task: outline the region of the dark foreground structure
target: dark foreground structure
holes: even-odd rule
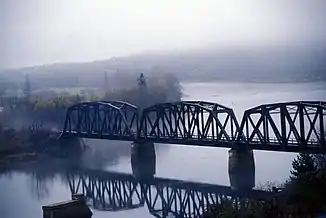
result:
[[[71,200],[63,202],[56,203],[51,205],[44,206],[42,207],[43,213],[43,218],[91,218],[93,214],[86,204],[86,201],[84,195],[80,194],[73,194]]]

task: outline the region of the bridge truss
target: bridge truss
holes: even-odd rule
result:
[[[240,126],[232,109],[215,103],[196,101],[187,101],[159,104],[143,109],[140,117],[136,107],[125,102],[111,101],[101,102],[89,102],[77,104],[68,109],[64,126],[63,135],[91,138],[161,143],[193,145],[234,148],[243,147],[251,149],[281,151],[320,153],[326,153],[325,135],[326,113],[326,102],[308,101],[289,102],[261,105],[245,111],[241,121]]]
[[[160,104],[144,109],[140,125],[139,133],[138,135],[139,139],[143,139],[161,143],[182,144],[192,144],[210,146],[214,146],[219,143],[229,143],[235,140],[239,125],[233,110],[224,106],[214,103],[198,101],[183,101],[185,102],[180,102]]]
[[[304,101],[300,101],[296,102],[291,102],[272,104],[262,105],[245,111],[240,127],[237,141],[241,141],[248,145],[253,149],[274,150],[300,152],[304,151],[309,152],[321,153],[325,152],[325,135],[326,113],[326,102]]]
[[[67,110],[66,118],[63,131],[64,135],[81,137],[88,138],[92,138],[116,140],[134,140],[138,127],[138,112],[136,107],[128,103],[117,101],[100,101],[98,102],[87,102],[74,105]]]

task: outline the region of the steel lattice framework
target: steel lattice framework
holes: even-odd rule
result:
[[[115,140],[177,144],[234,148],[241,147],[252,149],[297,152],[326,153],[325,144],[326,102],[306,101],[288,102],[262,105],[245,111],[240,126],[232,109],[215,103],[199,101],[187,101],[159,104],[146,108],[140,113],[136,107],[125,102],[111,101],[101,102],[89,102],[77,104],[68,109],[62,135],[74,136],[86,138],[93,138]],[[140,120],[138,114],[141,114]]]
[[[239,127],[236,117],[232,109],[226,107],[215,103],[196,101],[185,101],[181,102],[158,104],[148,108],[144,109],[142,116],[138,137],[141,139],[150,140],[154,142],[177,144],[192,144],[210,146],[223,145],[234,141]]]
[[[145,181],[137,181],[132,175],[99,171],[95,170],[88,170],[86,171],[76,173],[67,176],[69,186],[72,193],[83,193],[86,197],[88,201],[95,209],[99,210],[112,211],[127,210],[139,207],[146,206],[151,214],[157,217],[187,217],[201,217],[208,205],[215,205],[220,204],[227,199],[232,201],[235,206],[239,207],[242,202],[247,202],[246,199],[269,199],[273,193],[263,191],[253,190],[247,193],[237,193],[226,186],[189,182],[169,179],[157,178]]]
[[[301,152],[305,151],[308,152],[320,153],[325,152],[325,135],[326,113],[326,102],[308,101],[300,101],[296,102],[291,102],[272,104],[262,105],[245,111],[239,131],[238,140],[250,145],[250,147],[255,149],[288,151]]]
[[[86,138],[94,138],[116,140],[133,140],[137,132],[138,118],[138,113],[136,107],[128,103],[117,101],[101,101],[97,102],[87,102],[74,105],[72,107],[68,108],[63,131],[64,135],[74,136]]]

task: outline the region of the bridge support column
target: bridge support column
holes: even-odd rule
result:
[[[254,155],[252,150],[242,149],[233,149],[229,150],[229,161],[228,166],[229,176],[231,188],[235,190],[242,191],[251,190],[255,185],[255,166]]]
[[[131,165],[133,174],[136,179],[141,180],[152,179],[156,172],[156,157],[154,143],[133,143],[131,149]]]

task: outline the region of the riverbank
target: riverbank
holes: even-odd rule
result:
[[[228,199],[221,204],[209,206],[207,212],[202,216],[205,218],[214,218],[218,217],[223,218],[236,218],[240,217],[245,218],[258,218],[263,217],[272,218],[276,217],[285,218],[315,218],[319,214],[325,214],[326,208],[326,198],[325,200],[326,190],[325,186],[326,180],[326,157],[323,155],[316,155],[300,153],[292,163],[293,169],[290,171],[291,175],[288,180],[283,183],[279,188],[273,188],[273,190],[276,194],[274,198],[267,201],[263,201],[249,200],[238,205],[234,202]]]
[[[39,161],[47,159],[50,156],[43,154],[34,153],[30,153],[24,152],[26,153],[19,153],[15,154],[7,155],[0,157],[0,173],[3,172],[5,172],[9,170],[9,168],[18,167],[28,164],[35,163],[39,162]]]
[[[82,147],[79,140],[74,138],[72,139],[58,139],[58,133],[48,130],[31,131],[29,130],[18,130],[10,129],[6,130],[0,129],[0,167],[15,163],[35,161],[49,156],[52,157],[67,157],[70,153],[74,153],[75,156],[78,156],[82,151]]]

